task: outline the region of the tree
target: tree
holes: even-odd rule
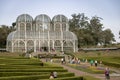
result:
[[[0,46],[1,48],[5,48],[6,46],[6,42],[8,34],[12,31],[14,30],[10,27],[5,25],[1,25],[0,30]]]
[[[114,40],[115,42],[114,35],[111,31],[110,29],[105,29],[107,30],[102,31],[102,41],[104,45],[106,45],[111,44]]]
[[[71,17],[72,15],[72,19],[69,20],[70,28],[70,30],[74,30],[72,31],[80,29],[87,27],[88,23],[88,19],[90,19],[83,14],[85,13],[79,13],[78,15],[76,14],[72,14]]]
[[[72,19],[69,20],[70,27],[70,31],[74,32],[77,36],[78,38],[78,47],[81,47],[79,46],[84,45],[84,30],[88,25],[88,19],[90,19],[83,14],[85,13],[80,13],[78,14],[72,14]]]
[[[108,45],[106,44],[111,44],[112,41],[114,41],[114,36],[110,29],[104,30],[102,29],[104,28],[102,22],[101,24],[101,20],[103,20],[102,18],[95,16],[93,16],[90,20],[86,15],[85,17],[84,13],[81,13],[77,14],[72,14],[72,19],[69,19],[70,29],[70,31],[74,32],[77,36],[78,40],[78,47],[87,46],[85,47],[93,45],[95,46],[99,44],[103,44]],[[110,38],[107,38],[108,37]]]
[[[12,25],[11,29],[12,28],[15,29],[16,23],[17,22],[13,22]]]
[[[1,25],[0,32],[0,47],[5,47],[6,43],[7,33],[8,35],[9,31],[8,26],[4,25]]]
[[[91,30],[91,35],[93,36],[94,40],[94,44],[97,45],[98,43],[102,43],[101,42],[102,35],[101,35],[103,27],[102,28],[103,24],[102,25],[101,20],[102,18],[96,16],[92,17],[92,19],[90,21],[89,28],[87,29]]]

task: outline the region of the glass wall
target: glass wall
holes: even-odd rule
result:
[[[76,52],[78,51],[77,38],[75,34],[69,31],[69,26],[67,17],[66,17],[63,15],[55,15],[51,21],[50,17],[45,14],[41,14],[37,16],[36,16],[34,20],[33,19],[29,14],[23,14],[19,16],[18,16],[16,20],[16,31],[10,33],[7,38],[7,51],[14,52],[26,52],[32,49],[33,49],[34,52],[49,52],[53,51],[53,50],[58,52],[63,51],[69,51]]]

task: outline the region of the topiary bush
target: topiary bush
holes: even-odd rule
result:
[[[103,64],[109,66],[113,67],[120,68],[120,63],[111,62],[107,62],[103,61]]]
[[[30,80],[43,79],[47,79],[45,78],[49,79],[49,74],[42,74],[40,75],[34,75],[20,76],[16,76],[4,77],[0,77],[0,80]],[[58,77],[63,77],[61,78],[66,77],[71,77],[75,75],[72,73],[61,73],[63,74],[58,74]]]

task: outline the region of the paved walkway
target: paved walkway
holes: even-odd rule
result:
[[[69,71],[70,72],[74,73],[76,77],[77,76],[87,76],[85,75],[93,76],[97,78],[101,78],[99,79],[104,80],[104,75],[96,74],[92,74],[78,70],[65,65],[60,65]]]
[[[65,68],[63,69],[66,69],[70,72],[74,73],[76,77],[77,76],[87,76],[85,75],[96,77],[94,78],[99,78],[101,80],[105,80],[105,78],[104,74],[94,74],[86,72],[81,71],[70,67],[64,64],[58,63],[51,63],[53,64],[57,64],[63,67]],[[112,74],[111,76],[110,74],[111,78],[110,80],[120,80],[120,75],[116,76],[116,74]],[[45,59],[42,59],[43,62],[45,62]],[[119,72],[119,71],[118,70],[118,72]]]

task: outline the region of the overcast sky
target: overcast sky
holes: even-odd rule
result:
[[[120,42],[119,36],[118,34],[120,30],[120,0],[0,0],[0,25],[4,25],[3,24],[11,26],[12,22],[15,22],[17,17],[22,14],[28,14],[32,16],[33,18],[34,19],[37,15],[42,14],[47,14],[52,20],[53,16],[54,16],[58,14],[62,14],[69,18],[71,18],[71,14],[77,13],[75,14],[82,13],[86,13],[84,14],[90,18],[95,15],[104,19],[102,21],[104,27],[106,27],[103,29],[107,29],[107,28],[111,29],[115,36],[116,41],[119,42]]]

